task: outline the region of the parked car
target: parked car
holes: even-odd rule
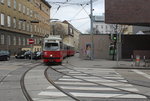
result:
[[[10,60],[10,52],[8,51],[0,50],[0,60],[5,60],[6,61]]]
[[[43,52],[38,51],[33,53],[33,57],[31,58],[38,60],[36,59],[41,59],[42,53]]]
[[[34,54],[30,51],[27,51],[24,53],[25,59],[31,59],[31,53],[32,55]]]
[[[25,57],[25,52],[27,51],[24,50],[19,52],[15,55],[16,60],[17,59],[24,59]]]

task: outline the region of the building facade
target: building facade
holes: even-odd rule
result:
[[[105,21],[106,23],[115,24],[133,25],[148,26],[150,25],[150,17],[149,19],[150,13],[149,14],[150,5],[149,7],[150,1],[148,0],[105,0]]]
[[[113,35],[114,31],[113,24],[106,24],[105,22],[104,15],[100,16],[94,16],[93,26],[94,34],[111,34],[112,33]]]
[[[150,27],[140,26],[134,26],[130,25],[128,26],[127,24],[123,33],[126,34],[150,34]]]
[[[50,29],[48,20],[50,19],[50,10],[51,6],[44,0],[0,0],[0,50],[8,50],[10,51],[12,55],[17,52],[23,48],[31,47],[30,46],[28,43],[28,39],[32,36],[35,41],[34,47],[35,45],[40,46],[40,42],[45,35],[50,33]],[[42,50],[38,48],[33,51],[40,50]]]
[[[81,34],[79,38],[79,44],[80,42],[79,47],[80,58],[83,59],[87,59],[86,55],[87,56],[86,50],[87,52],[87,46],[91,45],[90,46],[93,44],[93,49],[90,49],[90,51],[94,54],[93,58],[96,59],[111,59],[111,56],[109,54],[109,48],[111,41],[108,34],[94,34],[92,39],[90,34]],[[94,50],[94,52],[91,51]]]
[[[55,21],[51,23],[51,35],[60,35],[63,40],[64,43],[70,46],[76,47],[74,48],[76,49],[74,50],[79,51],[79,35],[82,33],[78,30],[72,25],[68,22],[66,21],[61,22],[59,21]]]

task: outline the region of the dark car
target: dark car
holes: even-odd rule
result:
[[[25,59],[31,59],[31,55],[32,55],[34,54],[30,51],[27,51],[24,53]]]
[[[0,50],[0,60],[3,60],[8,61],[10,58],[10,53],[11,52],[7,51]]]
[[[39,59],[41,59],[42,55],[42,52],[38,51],[33,53],[33,57],[32,58],[36,60]]]
[[[25,50],[23,51],[18,52],[15,56],[16,59],[24,59],[25,57],[25,53],[26,51]]]

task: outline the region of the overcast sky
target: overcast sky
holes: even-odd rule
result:
[[[91,1],[89,0],[68,0],[69,1],[68,3],[70,4],[63,4],[57,3],[56,5],[56,2],[66,2],[67,0],[45,0],[49,2],[52,7],[51,12],[51,18],[55,18],[60,19],[60,21],[66,20],[70,23],[76,28],[82,32],[86,32],[86,30],[90,29],[90,21],[89,17],[90,11],[90,5],[85,5]],[[96,15],[102,15],[104,12],[104,0],[92,0],[94,1],[93,4],[93,10],[94,8],[93,14]],[[77,4],[86,4],[84,5],[74,5],[74,3]],[[72,4],[73,2],[73,6]],[[52,3],[53,2],[55,3]]]

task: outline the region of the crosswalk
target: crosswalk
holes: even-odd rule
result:
[[[88,74],[84,74],[80,72],[67,69],[59,69],[59,71],[63,72],[63,71],[67,72],[68,75],[72,75],[71,76],[67,76],[65,75],[61,78],[55,82],[61,89],[63,89],[68,92],[72,95],[80,99],[81,98],[104,98],[123,99],[146,99],[146,97],[142,95],[139,95],[139,90],[134,87],[133,85],[129,84],[127,84],[127,80],[114,70],[112,69],[101,69],[101,71],[97,71],[99,75],[99,76],[103,76],[103,78],[98,77],[89,75]],[[58,91],[54,91],[55,87],[51,86],[49,86],[46,91],[43,91],[38,94],[40,96],[58,97],[59,96],[63,97],[68,96],[63,93]],[[85,68],[83,68],[78,71],[85,71],[86,70],[86,73],[92,73],[92,70],[89,71]],[[131,93],[133,92],[138,92],[136,93]],[[74,78],[70,77],[73,76]],[[93,73],[95,72],[94,70]]]

